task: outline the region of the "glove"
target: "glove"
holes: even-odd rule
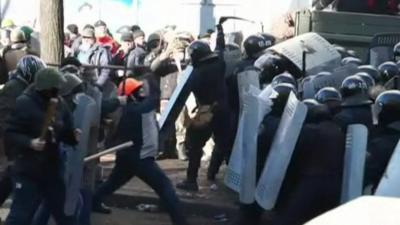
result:
[[[31,148],[36,151],[43,151],[45,147],[46,143],[46,141],[39,139],[41,138],[35,138],[37,139],[32,139],[30,145]]]

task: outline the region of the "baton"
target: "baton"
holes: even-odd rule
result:
[[[43,125],[40,137],[40,140],[45,140],[48,132],[49,127],[52,123],[53,117],[55,116],[58,103],[58,99],[56,98],[51,98],[48,106],[45,119]]]
[[[84,160],[85,163],[99,158],[105,155],[113,153],[130,147],[133,146],[134,143],[131,141],[124,143],[103,151],[93,155],[86,157]]]

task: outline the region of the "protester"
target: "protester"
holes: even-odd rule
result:
[[[100,20],[94,24],[95,30],[95,34],[97,41],[98,44],[103,47],[109,48],[110,52],[114,55],[117,51],[118,49],[118,45],[110,35],[109,35],[107,26],[105,22]]]
[[[64,102],[58,96],[58,92],[63,82],[62,74],[53,69],[42,69],[36,74],[35,78],[34,85],[27,89],[21,97],[17,99],[15,110],[8,121],[8,127],[5,133],[5,140],[15,146],[16,161],[15,162],[14,193],[11,209],[6,221],[6,225],[23,225],[30,224],[36,210],[42,201],[47,205],[58,224],[73,224],[73,219],[65,216],[62,205],[64,204],[64,195],[65,191],[63,183],[59,175],[60,160],[58,152],[60,144],[65,143],[71,145],[76,145],[79,137],[79,132],[73,128],[70,112],[67,109]],[[45,111],[50,107],[57,107],[54,115],[50,115]],[[55,116],[57,123],[48,123],[49,119],[47,119]],[[53,102],[53,99],[58,99],[58,102]]]
[[[5,50],[3,54],[4,62],[6,66],[8,73],[14,71],[16,68],[17,64],[22,57],[29,54],[35,54],[30,49],[24,32],[17,28],[13,30],[12,29],[10,36],[11,44],[9,48]]]
[[[160,197],[170,215],[174,224],[180,225],[187,224],[186,220],[181,211],[180,204],[172,185],[168,178],[155,162],[155,157],[157,152],[158,140],[158,134],[157,123],[155,119],[155,113],[158,97],[151,91],[149,95],[144,95],[143,83],[132,78],[128,78],[119,84],[119,94],[128,96],[130,100],[124,109],[114,140],[115,144],[120,144],[129,141],[133,141],[133,146],[117,153],[116,165],[107,181],[96,190],[93,202],[93,210],[97,212],[106,213],[111,213],[110,209],[104,206],[103,199],[118,189],[133,177],[137,176],[149,185]]]

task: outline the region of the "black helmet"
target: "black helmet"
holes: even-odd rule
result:
[[[363,80],[366,84],[368,88],[371,88],[375,86],[375,80],[367,73],[363,72],[359,72],[354,75],[358,76],[363,79]]]
[[[261,83],[270,83],[275,76],[284,72],[285,71],[283,59],[278,55],[272,54],[273,53],[269,53],[267,54],[262,56],[255,62],[254,66],[262,71],[260,75],[260,79]]]
[[[364,72],[368,74],[377,82],[378,82],[380,78],[380,74],[378,70],[375,66],[371,65],[361,65],[363,66],[359,66],[358,69],[359,72]]]
[[[400,42],[398,43],[394,46],[393,52],[394,56],[394,60],[395,62],[399,62],[400,60]]]
[[[366,94],[368,90],[368,89],[367,85],[361,77],[354,75],[346,78],[342,83],[340,90],[341,93],[344,98],[354,96],[360,94]]]
[[[265,33],[261,33],[260,36],[263,37],[266,43],[267,47],[271,47],[271,46],[275,45],[276,41],[276,39],[273,35]]]
[[[283,83],[279,84],[274,87],[273,88],[277,95],[276,97],[272,99],[273,103],[273,108],[277,109],[278,111],[283,112],[283,110],[285,107],[290,94],[292,91],[294,94],[298,94],[297,93],[296,87],[291,84],[287,83]]]
[[[342,63],[343,66],[351,64],[358,66],[362,65],[362,63],[361,59],[353,57],[345,57],[347,58],[343,58],[341,63]]]
[[[205,42],[201,41],[193,41],[188,48],[188,52],[191,58],[193,64],[196,64],[203,61],[216,56],[211,50],[209,45]]]
[[[250,35],[244,42],[244,47],[246,55],[250,58],[254,58],[255,59],[259,57],[263,52],[265,49],[269,47],[266,42],[264,38],[260,36],[256,35]]]
[[[297,85],[296,80],[294,78],[291,74],[284,72],[286,73],[283,73],[274,77],[271,83],[272,87],[274,87],[278,85],[278,84],[285,83],[292,84],[295,88]]]
[[[386,61],[388,62],[385,62],[380,65],[379,64],[378,70],[380,73],[381,78],[380,80],[384,82],[386,82],[393,78],[395,76],[399,74],[399,69],[397,66],[397,64],[391,61]]]
[[[378,118],[379,123],[386,124],[388,124],[395,121],[399,121],[400,119],[400,91],[398,90],[390,90],[382,93],[378,96],[375,102],[374,109],[375,118]]]
[[[342,101],[342,97],[339,91],[332,87],[327,87],[320,89],[315,96],[316,101],[320,103],[321,104],[325,104],[330,101],[335,101],[340,102]]]

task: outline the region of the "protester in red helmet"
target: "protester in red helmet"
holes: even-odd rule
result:
[[[132,78],[128,78],[120,83],[118,90],[119,95],[123,95],[128,96],[128,102],[122,111],[122,115],[117,130],[112,139],[115,142],[111,145],[116,145],[133,140],[134,145],[127,149],[121,151],[116,154],[116,163],[110,176],[106,182],[99,187],[94,196],[93,201],[93,211],[106,214],[111,213],[111,210],[102,203],[104,198],[112,193],[129,181],[132,177],[137,176],[146,183],[160,196],[161,200],[175,225],[186,225],[187,223],[180,206],[179,200],[170,181],[166,175],[160,168],[155,161],[158,149],[158,127],[156,119],[156,108],[158,104],[158,95],[150,88],[149,93],[146,93],[148,82],[142,82]]]

